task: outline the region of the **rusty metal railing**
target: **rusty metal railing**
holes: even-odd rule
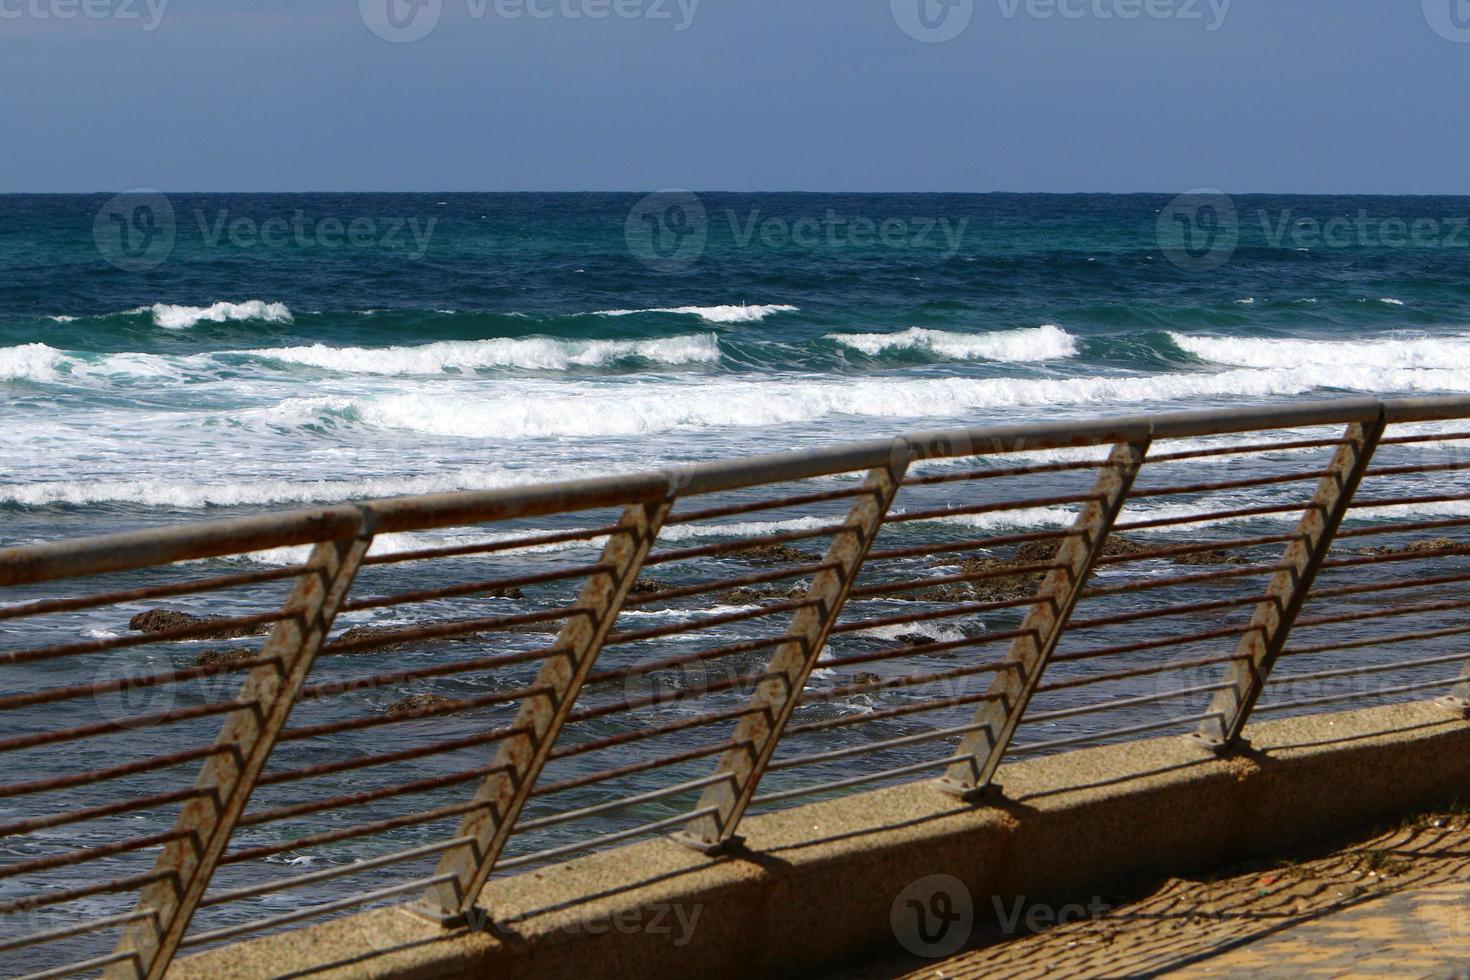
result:
[[[37,976],[160,977],[178,954],[380,904],[401,902],[445,926],[495,919],[476,903],[489,878],[659,833],[712,854],[733,844],[745,814],[884,783],[931,779],[936,790],[975,800],[997,792],[1006,759],[1173,730],[1218,753],[1242,746],[1251,717],[1438,695],[1446,709],[1470,717],[1470,537],[1470,398],[1355,400],[1030,426],[964,429],[593,481],[361,503],[0,550],[0,848],[0,970]]]

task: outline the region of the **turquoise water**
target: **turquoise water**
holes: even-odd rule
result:
[[[1470,198],[1249,197],[1181,209],[1167,196],[777,195],[429,195],[178,195],[156,198],[0,196],[0,385],[7,423],[0,431],[0,546],[316,503],[516,484],[781,450],[922,429],[1360,395],[1399,396],[1470,392]],[[211,740],[218,721],[211,719],[8,756],[10,781],[94,768]],[[452,822],[395,829],[378,839],[300,847],[220,872],[223,887],[337,865],[447,837]],[[529,667],[367,690],[298,708],[293,725],[376,714],[410,692],[473,698],[528,683]],[[121,707],[103,698],[4,714],[0,738],[95,719],[99,711],[145,712],[233,696],[228,674],[192,688],[143,688]],[[9,667],[9,690],[25,691],[191,665],[197,650],[250,642],[153,647],[136,662],[114,655]],[[514,558],[365,571],[358,594],[425,588],[595,559],[594,549],[574,547]],[[251,811],[483,766],[485,749],[465,749],[392,770],[366,770],[260,790]],[[461,784],[241,830],[238,846],[261,846],[466,798]],[[167,807],[0,841],[8,862],[168,829],[174,813]],[[893,526],[885,546],[1065,526],[1076,508],[1054,507]],[[1124,519],[1176,516],[1302,499],[1311,484],[1266,484],[1137,501]],[[3,624],[0,649],[122,635],[131,606]],[[864,656],[910,632],[938,642],[1015,628],[1019,610],[837,637],[829,656]],[[1016,482],[940,487],[904,508],[1085,492],[1091,474],[1056,472]],[[985,679],[837,697],[798,710],[797,723],[839,719],[978,690]],[[836,520],[844,503],[730,519],[665,533],[672,548]],[[708,775],[708,758],[536,801],[530,815],[544,816]],[[1246,480],[1314,465],[1321,454],[1283,453],[1252,461],[1192,460],[1155,475],[1146,483]],[[320,663],[319,682],[485,655],[473,644],[389,651]],[[972,706],[837,730],[792,745],[793,755],[967,722]],[[588,691],[592,704],[703,685],[761,664],[759,654]],[[590,722],[567,735],[574,744],[741,703],[738,692]],[[384,750],[373,729],[283,744],[272,772]],[[514,854],[689,811],[686,797],[527,836]],[[1140,623],[1077,639],[1071,648],[1163,639],[1249,617],[1239,610]],[[509,706],[394,725],[393,745],[469,737],[508,720]],[[568,779],[701,743],[681,733],[672,746],[636,744],[558,761],[547,778]],[[118,783],[75,788],[62,802],[32,796],[0,800],[4,821],[118,799]],[[1154,544],[1282,533],[1290,515],[1151,533]],[[345,626],[486,614],[482,598],[344,616]],[[624,630],[730,611],[729,602],[700,597],[632,611]],[[200,914],[205,928],[294,909],[307,898],[290,892]],[[96,877],[86,867],[0,878],[0,901]],[[1165,680],[1146,675],[1107,689],[1121,699],[1217,681],[1219,664]],[[768,789],[860,774],[877,763],[862,756],[770,776]],[[881,676],[952,669],[976,655],[963,651],[861,665]],[[390,550],[483,540],[483,529],[450,529],[381,541]],[[676,637],[604,653],[604,667],[688,651]],[[189,573],[269,567],[301,557],[296,551],[257,554],[185,569]],[[493,611],[528,612],[565,603],[568,588],[535,587]],[[1458,443],[1383,452],[1389,463],[1456,461]],[[1394,520],[1470,517],[1459,500],[1394,509]],[[1172,602],[1253,595],[1244,581],[1178,590]],[[193,779],[189,767],[129,782],[128,793],[160,792]],[[1100,581],[1192,571],[1156,561],[1099,571]],[[1464,481],[1444,474],[1405,478],[1399,493],[1454,492]],[[1093,721],[1062,720],[1022,732],[1031,741],[1097,730]],[[279,587],[242,589],[232,613],[278,605]],[[1060,663],[1048,678],[1150,663],[1146,651],[1122,663]],[[875,599],[851,604],[851,615],[874,618],[923,606]],[[883,767],[936,758],[941,747],[924,743],[885,755]],[[873,572],[898,578],[946,574],[945,566],[920,560]],[[1045,710],[1065,709],[1098,696],[1086,687],[1041,698]],[[1083,611],[1099,617],[1144,608],[1149,600],[1124,596]],[[146,869],[153,851],[102,861],[109,875]],[[817,688],[852,685],[856,673],[841,664],[817,672]],[[119,912],[128,900],[102,895],[78,903],[81,915]],[[386,883],[375,878],[322,886],[313,901]],[[5,602],[67,594],[69,584],[13,590]],[[1116,713],[1115,726],[1158,720],[1157,705]],[[504,636],[490,653],[535,648],[545,637]],[[168,577],[152,572],[96,582],[128,588]],[[1218,640],[1172,650],[1179,658],[1221,653]],[[33,915],[30,928],[57,928],[73,910]],[[705,633],[713,644],[749,636],[739,624]],[[537,525],[593,527],[608,515],[586,515]],[[166,605],[215,613],[215,599],[191,598]],[[96,937],[70,943],[77,956],[111,947]],[[656,575],[678,583],[703,571],[666,567]],[[734,560],[718,565],[725,576],[762,570]],[[1357,690],[1348,679],[1298,693]],[[1281,544],[1240,551],[1268,562]],[[1390,583],[1404,566],[1362,573]],[[1317,669],[1359,660],[1303,658]]]

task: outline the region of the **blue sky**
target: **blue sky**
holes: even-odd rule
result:
[[[113,190],[141,186],[170,190],[637,190],[676,186],[710,190],[1175,191],[1207,185],[1243,192],[1462,193],[1470,182],[1470,133],[1463,106],[1470,79],[1470,0],[412,0],[257,0],[0,0],[0,192]],[[436,22],[421,39],[392,41],[381,9],[391,1],[409,33]]]

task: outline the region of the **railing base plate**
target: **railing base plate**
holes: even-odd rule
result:
[[[944,776],[930,782],[933,787],[946,794],[967,803],[986,803],[1003,798],[1003,790],[1000,784],[992,782],[983,786],[968,786]]]
[[[1434,703],[1448,711],[1470,721],[1470,699],[1447,696],[1437,699]]]
[[[1217,757],[1221,757],[1236,754],[1251,749],[1251,744],[1249,740],[1242,738],[1231,740],[1224,740],[1202,735],[1196,732],[1185,736],[1188,743]]]
[[[739,848],[744,845],[744,837],[737,835],[721,840],[712,842],[686,831],[680,831],[669,835],[669,839],[680,845],[710,856],[720,855]]]
[[[457,929],[466,926],[469,922],[469,915],[463,911],[448,912],[421,902],[417,902],[400,906],[402,910],[420,919],[428,921],[445,929]]]

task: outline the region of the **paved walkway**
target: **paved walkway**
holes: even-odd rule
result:
[[[1084,919],[1079,911],[1065,924],[1007,941],[997,933],[974,936],[980,945],[941,960],[910,959],[875,965],[839,975],[846,980],[886,977],[945,978],[1040,977],[1044,976],[1269,978],[1280,977],[1419,977],[1470,980],[1470,817],[1461,814],[1423,817],[1394,832],[1310,860],[1284,862],[1210,880],[1171,880],[1145,899],[1116,905]]]

